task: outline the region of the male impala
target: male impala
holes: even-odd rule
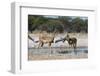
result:
[[[47,33],[48,34],[42,34],[44,33],[40,34],[39,39],[39,47],[43,47],[44,44],[48,43],[48,46],[51,47],[51,44],[55,42],[54,41],[55,33],[51,35]]]

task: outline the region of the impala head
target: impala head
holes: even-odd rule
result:
[[[67,41],[68,41],[70,37],[68,33],[66,37]]]

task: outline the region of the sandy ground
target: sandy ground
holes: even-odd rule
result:
[[[61,42],[56,43],[52,43],[51,47],[53,47],[53,48],[51,51],[48,47],[48,44],[45,44],[42,48],[38,49],[37,48],[39,43],[35,43],[30,40],[28,40],[28,60],[51,60],[55,59],[53,60],[58,59],[77,59],[84,58],[88,58],[88,52],[84,52],[87,51],[88,51],[88,38],[87,34],[82,34],[78,33],[80,34],[75,34],[71,33],[70,36],[72,37],[76,37],[77,39],[77,48],[80,48],[78,49],[77,50],[77,55],[74,51],[74,49],[70,49],[68,48],[69,46],[67,42],[67,40],[65,43]],[[37,34],[28,34],[36,41],[40,40],[39,39]],[[62,36],[62,38],[66,35],[64,34],[58,34],[60,35],[56,35],[54,40],[56,41],[57,40],[61,38]],[[59,51],[62,52],[64,51],[64,53],[59,53]],[[66,51],[72,51],[69,53],[70,52],[66,53]],[[60,48],[56,49],[58,48],[56,47],[62,47]],[[53,51],[53,53],[50,52]],[[47,47],[46,49],[44,48]],[[84,49],[83,51],[81,50]]]
[[[52,60],[65,59],[79,59],[88,58],[87,54],[82,54],[78,55],[77,56],[75,55],[44,55],[38,56],[40,55],[35,55],[29,56],[29,59],[27,60]]]

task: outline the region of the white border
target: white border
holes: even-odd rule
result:
[[[94,60],[95,62],[95,58],[96,57],[91,57],[94,55],[95,56],[94,53],[94,51],[93,51],[95,48],[94,49],[92,44],[96,41],[94,41],[95,37],[95,31],[94,27],[95,29],[94,23],[95,25],[95,15],[96,9],[92,8],[88,7],[90,8],[84,7],[75,7],[69,6],[66,8],[61,8],[45,7],[39,7],[32,5],[34,4],[22,3],[12,3],[12,55],[11,53],[12,57],[11,62],[12,63],[12,67],[11,71],[14,73],[30,72],[45,72],[49,71],[62,70],[74,69],[77,68],[75,69],[80,68],[85,68],[94,67],[95,63]],[[32,62],[25,61],[24,65],[23,63],[23,59],[24,61],[25,59],[23,56],[26,56],[22,54],[24,54],[23,51],[21,53],[20,49],[21,51],[24,45],[25,48],[24,44],[23,46],[24,43],[22,42],[21,44],[21,37],[23,40],[23,34],[25,38],[25,35],[22,33],[25,32],[26,34],[25,29],[28,29],[23,27],[24,26],[19,26],[23,24],[22,23],[21,18],[22,20],[21,14],[22,10],[20,9],[24,7],[25,9],[26,7],[35,8],[48,9],[48,11],[53,10],[59,10],[64,11],[68,10],[72,11],[71,10],[85,12],[83,11],[92,12],[92,14],[90,15],[93,15],[88,17],[91,19],[91,23],[89,20],[89,25],[92,25],[88,27],[90,28],[89,31],[90,31],[89,34],[90,39],[89,40],[89,46],[90,44],[89,50],[93,50],[91,51],[93,52],[88,51],[90,52],[89,55],[90,53],[89,59],[75,60],[77,59],[71,60],[64,60],[48,61],[37,61]],[[67,67],[63,67],[67,65],[68,65]],[[26,17],[22,18],[25,19],[25,18]],[[27,40],[26,37],[25,40]],[[87,14],[88,15],[91,13]],[[59,66],[62,65],[64,66]],[[24,67],[27,66],[29,67]],[[28,62],[28,64],[26,63]],[[23,69],[22,67],[23,65]],[[22,56],[22,59],[21,57]],[[28,66],[29,65],[31,66]],[[44,68],[46,69],[43,69]]]

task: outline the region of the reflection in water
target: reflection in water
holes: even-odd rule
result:
[[[61,54],[66,54],[74,52],[77,53],[88,53],[88,49],[86,48],[79,48],[71,50],[69,49],[70,50],[66,50],[62,51],[64,50],[58,52]]]
[[[75,49],[71,48],[67,48],[63,47],[61,48],[59,47],[55,48],[53,47],[50,49],[46,47],[42,48],[29,48],[28,51],[30,53],[33,55],[40,55],[51,54],[51,50],[53,55],[54,53],[55,55],[58,54],[66,54],[77,53],[75,54],[79,53],[83,53],[88,54],[88,48],[87,47],[79,48],[79,47]]]

